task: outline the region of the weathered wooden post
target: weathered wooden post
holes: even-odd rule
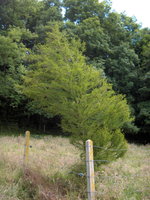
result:
[[[30,131],[26,131],[25,134],[25,138],[24,151],[24,156],[23,163],[24,167],[25,167],[28,161],[29,154],[30,140]]]
[[[93,142],[91,140],[87,140],[86,143],[86,161],[87,177],[87,186],[88,200],[95,200],[95,187],[94,172],[94,168],[93,153]]]

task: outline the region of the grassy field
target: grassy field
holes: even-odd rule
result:
[[[56,137],[48,136],[31,138],[31,143],[32,147],[29,154],[29,162],[27,170],[23,170],[24,137],[20,136],[19,137],[7,136],[0,136],[0,200],[73,200],[86,199],[86,176],[81,177],[75,174],[81,172],[85,173],[85,166],[81,163],[79,150],[70,144],[68,138]],[[112,163],[106,165],[102,165],[95,175],[96,183],[96,192],[97,200],[150,200],[150,145],[140,146],[130,144],[129,149],[125,156]]]

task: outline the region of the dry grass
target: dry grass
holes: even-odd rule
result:
[[[19,199],[26,199],[55,200],[60,200],[58,199],[66,200],[69,198],[65,196],[71,196],[67,193],[75,186],[64,179],[69,175],[71,166],[72,166],[80,162],[80,154],[78,150],[74,146],[70,144],[68,138],[56,137],[48,136],[41,139],[31,138],[31,142],[32,148],[30,148],[29,156],[28,169],[26,169],[23,176],[24,182],[23,184],[21,178],[15,182],[16,177],[23,167],[24,141],[24,137],[10,137],[0,137],[0,143],[1,141],[0,150],[1,154],[0,155],[0,200],[10,199],[11,200],[18,200],[18,188],[17,188],[20,183],[25,185],[29,183],[26,187],[35,188],[39,191],[37,195],[35,191],[31,191],[35,196],[30,195],[32,198],[26,197],[23,193]],[[69,183],[71,185],[68,187]]]
[[[103,166],[100,171],[96,173],[97,179],[97,189],[98,193],[99,199],[112,200],[110,199],[121,200],[126,200],[130,199],[135,200],[149,200],[150,198],[150,146],[139,146],[135,145],[131,144],[133,145],[129,145],[129,149],[125,156],[110,164],[106,166]]]
[[[79,162],[80,159],[79,152],[75,147],[70,144],[68,139],[60,137],[55,137],[49,136],[47,137],[43,137],[43,139],[39,139],[31,138],[31,140],[30,145],[31,143],[32,148],[30,148],[29,157],[29,161],[28,165],[33,169],[37,169],[42,172],[42,174],[49,176],[59,172],[59,173],[64,172],[71,166],[75,163]],[[19,167],[23,164],[24,142],[24,137],[4,137],[0,138],[1,144],[0,148],[1,156],[3,159],[7,160],[17,167]]]
[[[29,163],[28,168],[22,176],[21,172],[23,160],[24,142],[24,137],[0,137],[0,200],[54,200],[71,200],[84,199],[83,194],[85,191],[85,178],[77,177],[74,175],[68,175],[72,166],[80,162],[80,152],[73,146],[69,142],[67,138],[47,136],[40,139],[32,138],[31,143],[32,147],[29,154]],[[125,156],[112,163],[102,166],[100,170],[96,174],[97,200],[150,200],[150,146],[145,146],[129,145],[129,149]]]

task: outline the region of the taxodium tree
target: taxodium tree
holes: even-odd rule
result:
[[[107,81],[102,72],[89,65],[86,64],[84,55],[82,55],[83,45],[78,41],[73,40],[69,42],[65,34],[60,32],[58,26],[54,26],[49,34],[48,32],[46,44],[37,46],[36,51],[30,58],[31,65],[28,71],[24,77],[24,82],[22,88],[23,93],[33,100],[38,109],[41,109],[43,112],[61,116],[61,126],[64,132],[70,133],[71,137],[71,142],[80,148],[84,150],[84,144],[87,139],[92,139],[95,145],[103,147],[108,150],[114,148],[119,150],[126,148],[126,142],[122,132],[122,128],[125,123],[131,121],[129,108],[123,95],[116,95],[111,86]],[[101,158],[111,160],[115,159],[123,155],[125,151],[106,151],[100,148],[94,151],[96,160]]]

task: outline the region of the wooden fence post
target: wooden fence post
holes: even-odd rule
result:
[[[87,177],[87,186],[88,200],[95,200],[95,188],[94,173],[94,168],[93,153],[93,142],[91,140],[87,140],[86,143],[86,161]]]
[[[24,151],[24,158],[23,163],[24,167],[25,167],[28,161],[29,152],[30,142],[30,131],[26,131],[25,134],[25,138]]]

